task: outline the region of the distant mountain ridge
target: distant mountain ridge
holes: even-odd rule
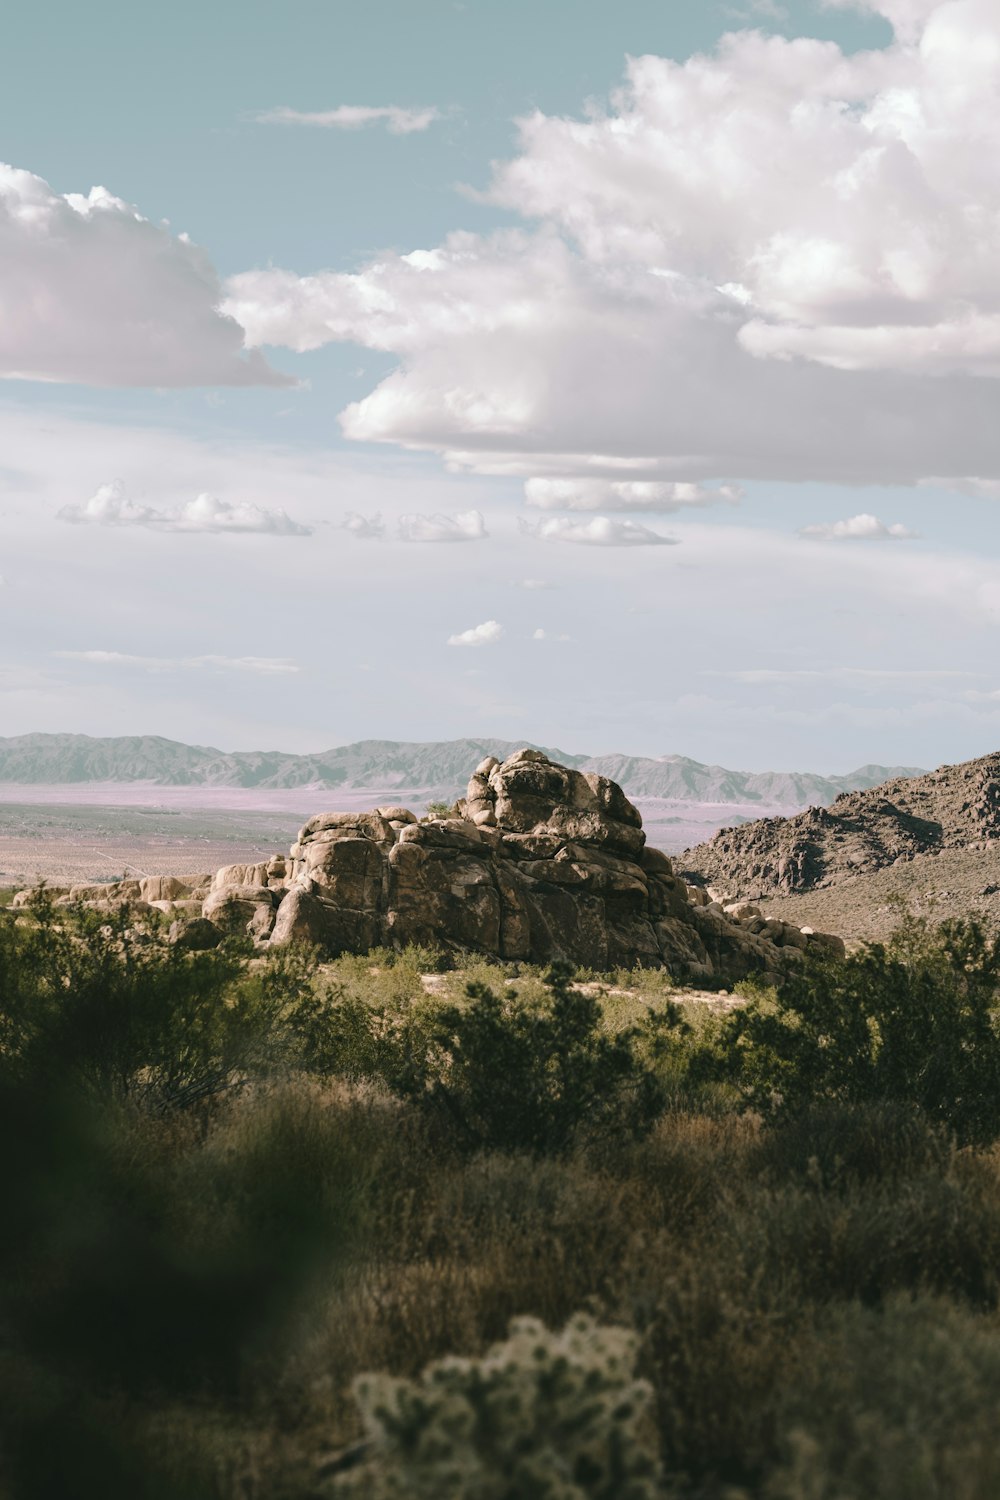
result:
[[[263,789],[418,789],[450,801],[464,792],[469,775],[479,761],[490,754],[502,759],[528,742],[484,738],[422,743],[366,740],[314,754],[297,755],[279,751],[224,752],[212,747],[187,745],[157,736],[95,737],[67,734],[29,734],[0,739],[0,782],[33,785],[142,782],[162,786],[206,786]],[[779,807],[827,806],[843,792],[869,789],[889,779],[922,774],[920,768],[867,765],[839,778],[793,772],[739,772],[674,755],[657,758],[610,754],[593,757],[535,745],[558,762],[578,770],[596,772],[617,781],[630,796],[702,803],[758,803]]]

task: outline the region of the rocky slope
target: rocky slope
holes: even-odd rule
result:
[[[120,900],[175,916],[173,937],[192,946],[216,943],[223,930],[245,931],[261,948],[305,940],[332,954],[420,944],[538,963],[561,957],[603,973],[619,967],[665,967],[680,980],[728,985],[752,972],[776,979],[812,945],[840,948],[839,939],[762,917],[752,906],[727,911],[677,877],[667,856],[647,847],[639,813],[615,781],[558,764],[539,751],[524,747],[502,761],[487,756],[476,768],[457,817],[419,820],[405,808],[385,805],[367,812],[326,812],[308,819],[288,855],[221,869],[212,877],[158,878],[71,890],[60,899],[88,901],[103,909]]]
[[[825,890],[893,867],[901,871],[947,853],[961,864],[967,857],[980,869],[991,863],[1000,846],[1000,752],[962,764],[946,765],[929,774],[888,780],[874,789],[841,794],[828,808],[812,807],[791,818],[767,818],[735,828],[722,829],[709,842],[683,852],[676,862],[689,878],[719,888],[728,895],[756,899]]]
[[[363,741],[311,755],[294,755],[278,751],[224,752],[211,747],[189,746],[156,736],[100,738],[78,735],[33,734],[0,740],[0,782],[25,785],[144,782],[164,786],[224,786],[267,789],[305,787],[326,788],[423,789],[433,796],[452,801],[462,793],[470,766],[490,755],[502,761],[520,747],[515,743],[484,738],[422,743]],[[746,773],[701,763],[679,755],[651,758],[611,754],[594,757],[547,749],[543,752],[565,766],[615,779],[632,796],[701,803],[756,803],[787,807],[827,804],[842,791],[874,785],[892,775],[911,774],[909,769],[866,766],[841,778],[785,772]]]

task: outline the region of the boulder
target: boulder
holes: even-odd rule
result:
[[[182,948],[194,951],[207,951],[218,946],[223,938],[223,933],[215,923],[202,917],[191,917],[175,919],[168,932],[168,941]]]
[[[222,889],[256,886],[266,886],[268,878],[268,861],[254,864],[236,864],[220,868],[212,878],[211,887],[213,892]]]
[[[365,952],[378,945],[382,934],[376,913],[351,911],[337,906],[301,886],[295,886],[286,895],[277,911],[270,939],[272,947],[291,943],[318,946],[326,955],[335,956],[344,952]]]
[[[140,883],[140,893],[143,900],[153,903],[161,901],[175,901],[189,897],[192,891],[202,885],[210,882],[211,876],[199,874],[185,877],[169,876],[152,876],[143,878]]]
[[[667,856],[646,846],[639,813],[614,782],[560,765],[527,748],[503,761],[485,760],[473,772],[462,816],[419,821],[405,809],[387,805],[368,812],[325,812],[307,820],[284,866],[230,867],[216,876],[203,912],[217,921],[225,909],[261,944],[312,943],[328,954],[366,951],[375,946],[418,944],[541,963],[560,957],[600,971],[617,966],[666,967],[679,979],[728,985],[753,972],[770,979],[811,940],[752,914],[744,904],[728,914],[704,887],[688,889]],[[235,883],[231,877],[262,873],[268,883]]]
[[[233,934],[247,933],[261,908],[272,914],[276,903],[276,894],[264,885],[225,885],[214,888],[202,906],[202,916],[214,922],[222,931]]]

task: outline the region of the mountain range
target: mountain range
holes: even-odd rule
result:
[[[83,735],[38,733],[0,739],[0,783],[38,786],[97,783],[142,783],[160,786],[257,788],[421,789],[426,796],[451,800],[463,793],[475,764],[490,754],[501,760],[525,743],[492,739],[468,739],[420,743],[367,740],[304,756],[278,751],[226,752],[207,746],[192,746],[157,736],[92,737]],[[786,807],[826,806],[844,792],[869,789],[891,778],[921,774],[920,768],[867,765],[840,777],[796,772],[741,772],[699,762],[683,756],[637,757],[618,753],[590,756],[534,745],[559,762],[579,770],[596,772],[617,781],[630,796],[709,804],[748,803]]]

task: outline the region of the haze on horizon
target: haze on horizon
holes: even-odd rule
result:
[[[436,2],[289,0],[278,19],[266,1],[83,11],[64,1],[8,19],[0,187],[0,733],[157,734],[194,744],[309,752],[364,739],[423,741],[486,737],[649,756],[676,753],[731,767],[841,772],[864,763],[931,765],[978,756],[1000,744],[1000,301],[1000,14],[994,0],[744,0],[693,7],[681,0]]]

